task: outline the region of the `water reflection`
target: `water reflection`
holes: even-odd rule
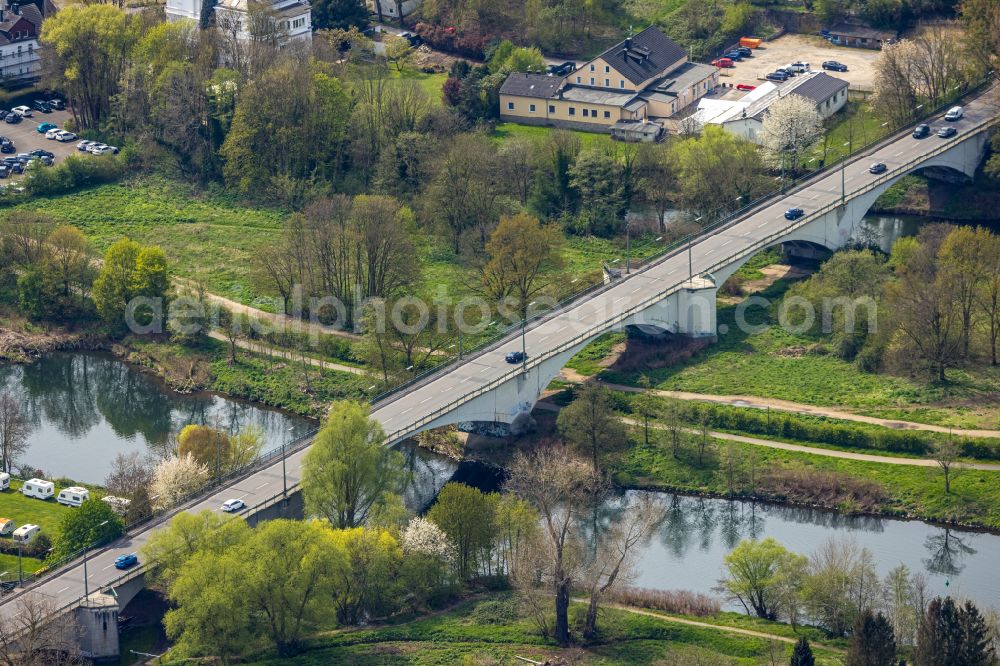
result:
[[[968,556],[975,555],[978,551],[966,543],[975,538],[976,534],[967,534],[963,535],[955,534],[951,528],[944,528],[937,533],[928,535],[925,541],[925,546],[930,556],[923,560],[926,567],[929,572],[951,577],[960,574],[965,567],[963,560]]]
[[[67,476],[85,482],[101,482],[115,454],[137,449],[155,456],[163,455],[170,446],[171,438],[185,425],[193,423],[213,425],[233,433],[252,423],[263,430],[266,449],[271,449],[308,431],[312,427],[306,419],[205,393],[182,395],[171,392],[153,378],[107,355],[58,353],[49,355],[32,365],[0,365],[0,386],[21,399],[36,427],[29,441],[29,450],[20,462],[40,468],[50,477]]]

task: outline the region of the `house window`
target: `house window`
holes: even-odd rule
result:
[[[575,107],[569,107],[568,110],[568,115],[573,116],[575,115]]]
[[[605,87],[610,87],[610,79],[605,78],[604,83]]]
[[[610,111],[604,111],[604,118],[608,119],[612,116],[611,115]]]
[[[590,68],[589,68],[591,72],[594,72],[595,70],[595,66],[594,64],[590,64]]]
[[[595,85],[595,79],[594,77],[590,77],[590,85],[593,86]]]
[[[625,84],[624,80],[620,80],[620,88],[624,89],[625,88]]]
[[[592,109],[591,112],[592,117],[596,118],[598,116],[598,112],[596,109]]]
[[[507,105],[508,110],[513,110],[515,109],[515,105],[514,102],[508,102]]]
[[[550,114],[554,114],[556,111],[555,106],[553,105],[549,105],[548,110]]]
[[[582,78],[579,76],[577,76],[576,79],[576,83],[579,84],[582,82]]]
[[[583,117],[588,117],[589,113],[587,109],[583,109],[582,113]]]
[[[605,65],[604,70],[605,73],[609,73],[610,71],[610,67],[607,65]]]
[[[536,111],[536,107],[535,104],[529,104],[529,112],[533,113]]]

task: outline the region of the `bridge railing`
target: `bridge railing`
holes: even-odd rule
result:
[[[802,175],[763,195],[700,229],[665,246],[659,251],[645,260],[632,274],[638,274],[678,254],[697,241],[735,224],[741,219],[769,205],[780,196],[786,196],[806,187],[847,164],[852,162],[879,146],[896,140],[904,129],[908,132],[919,123],[943,111],[960,99],[979,93],[988,87],[994,80],[994,73],[990,72],[978,82],[968,85],[951,98],[884,136],[858,146],[834,165]],[[528,330],[568,309],[585,296],[593,296],[613,287],[617,282],[589,285],[564,297],[553,308],[538,312],[528,317],[524,323],[514,323],[481,341],[461,355],[425,371],[402,383],[391,388],[372,398],[372,405],[380,409],[408,392],[425,384],[435,377],[456,367],[466,360],[476,358],[500,346],[522,328]],[[394,441],[392,432],[390,441]]]
[[[531,357],[523,366],[518,366],[495,379],[459,397],[409,425],[388,434],[388,442],[393,443],[412,434],[469,401],[496,388],[529,369],[536,367],[548,360],[604,333],[674,293],[687,281],[685,277],[638,304],[580,333],[569,341]],[[738,258],[754,254],[773,245],[781,238],[843,205],[839,200],[800,218],[779,232],[772,233],[743,250],[737,251],[716,262],[698,274],[711,273],[730,264]],[[925,162],[930,158],[948,151],[956,145],[955,141],[949,141],[899,167],[889,170],[877,178],[844,194],[851,198],[872,190]],[[723,228],[735,224],[739,220],[727,219],[722,223],[714,225],[711,230],[702,230],[697,235],[674,244],[664,256],[640,269],[637,274],[683,251],[697,239],[702,239]],[[971,126],[963,127],[963,134],[973,134],[1000,123],[1000,118],[994,116]],[[536,318],[535,323],[552,317],[572,306],[579,297],[574,297],[572,301],[565,301],[553,310],[543,313]],[[441,366],[403,386],[426,382],[430,377],[443,373]],[[492,341],[476,351],[478,356],[497,346],[499,341]],[[585,290],[585,293],[593,293],[612,288],[615,283]],[[830,175],[831,170],[809,177],[808,182]],[[757,202],[748,208],[761,208],[771,201]],[[399,394],[397,389],[386,394],[386,398]],[[508,327],[506,335],[522,326]],[[876,143],[882,143],[894,140],[890,137]]]

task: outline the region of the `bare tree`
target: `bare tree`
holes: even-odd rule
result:
[[[150,489],[153,481],[153,468],[149,461],[141,457],[138,451],[134,451],[127,454],[123,453],[117,454],[105,479],[104,485],[110,495],[123,498],[129,501],[125,514],[126,525],[150,515],[152,509]]]
[[[589,640],[596,635],[598,610],[602,597],[616,586],[625,585],[634,579],[636,572],[634,568],[637,547],[646,541],[651,533],[665,518],[665,509],[652,493],[641,493],[634,502],[629,502],[624,519],[613,524],[610,529],[595,535],[596,542],[592,551],[592,555],[582,573],[582,585],[588,593],[589,601],[583,634]]]
[[[50,600],[37,594],[29,593],[16,600],[16,613],[7,615],[0,619],[0,666],[68,666],[87,663],[79,653],[78,641],[80,630],[72,614],[66,614],[55,620],[55,604]]]
[[[917,92],[912,71],[912,62],[920,57],[914,44],[906,39],[898,43],[884,46],[875,65],[874,94],[872,100],[873,108],[895,126],[901,126],[910,121],[917,105]]]
[[[528,454],[518,453],[511,465],[507,489],[535,506],[541,515],[542,533],[538,547],[525,549],[534,553],[534,571],[525,571],[526,567],[519,567],[515,582],[521,589],[537,587],[536,582],[549,585],[554,595],[555,615],[554,638],[563,647],[570,641],[568,611],[573,583],[579,574],[581,563],[581,547],[574,534],[574,528],[579,518],[587,511],[588,499],[601,484],[589,464],[562,447],[556,446],[538,450]]]
[[[961,448],[957,442],[949,435],[948,439],[934,445],[930,452],[930,456],[937,464],[943,474],[945,485],[945,493],[950,494],[950,483],[954,478],[959,467],[958,460],[961,453]]]
[[[0,393],[0,462],[4,471],[10,473],[12,468],[18,457],[28,449],[28,439],[34,427],[28,415],[11,393],[6,392]]]

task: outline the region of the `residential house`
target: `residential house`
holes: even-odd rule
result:
[[[619,43],[566,76],[511,73],[500,89],[500,115],[502,120],[524,124],[557,126],[588,131],[611,133],[616,137],[649,136],[650,130],[641,126],[651,123],[660,128],[652,133],[662,132],[662,124],[657,119],[672,116],[714,89],[718,82],[718,68],[688,61],[686,51],[655,27],[651,27]]]
[[[828,32],[828,37],[833,44],[837,45],[875,49],[881,49],[885,44],[894,42],[898,33],[891,31],[875,29],[867,26],[846,22],[841,22],[830,28]]]
[[[43,16],[37,5],[30,3],[21,4],[6,2],[0,6],[0,81],[6,84],[23,81],[31,81],[39,78],[41,66],[38,38],[43,20]]]
[[[308,0],[271,0],[271,10],[278,25],[284,34],[285,43],[304,41],[309,42],[312,36],[311,6]],[[239,41],[249,41],[250,37],[248,11],[248,0],[222,0],[213,8],[216,25],[221,29],[233,33]],[[204,0],[167,0],[165,9],[167,21],[190,20],[201,22],[204,8]]]
[[[381,16],[386,20],[405,18],[417,10],[421,4],[421,0],[404,0],[397,4],[396,0],[368,0],[367,5],[370,11],[377,16]]]
[[[793,78],[782,84],[767,82],[760,85],[738,100],[702,99],[694,118],[700,124],[717,124],[722,126],[726,131],[754,142],[759,142],[759,135],[766,112],[775,101],[792,94],[801,96],[813,101],[820,116],[825,119],[837,112],[846,104],[848,96],[848,82],[821,72],[810,72]]]

